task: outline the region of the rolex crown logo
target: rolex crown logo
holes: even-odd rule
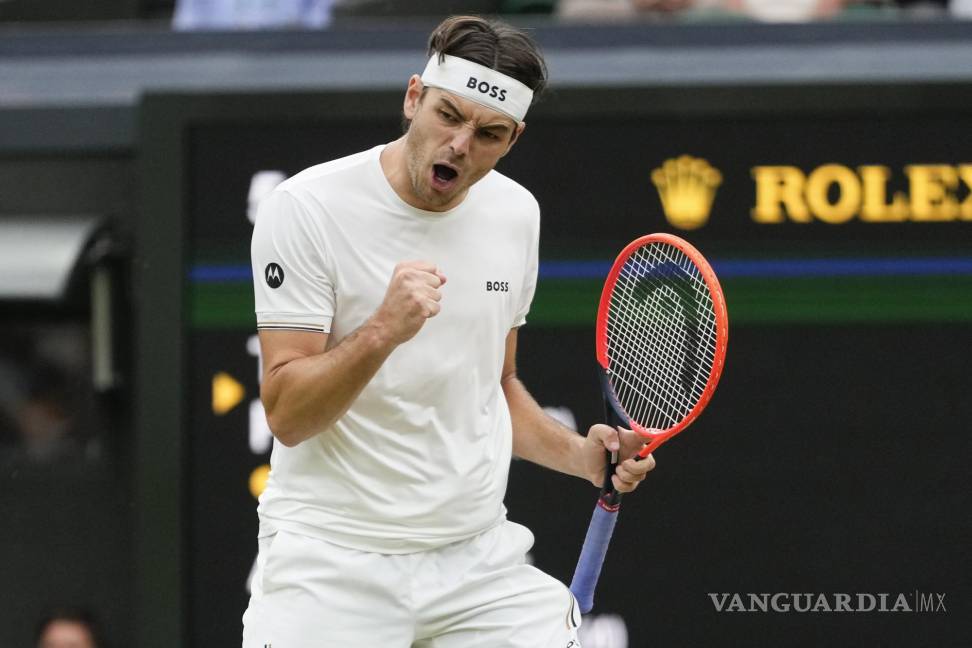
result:
[[[717,188],[722,182],[722,174],[704,159],[683,155],[677,158],[668,159],[658,168],[654,169],[651,178],[659,193],[666,218],[673,226],[685,230],[695,229],[704,225],[708,219]]]

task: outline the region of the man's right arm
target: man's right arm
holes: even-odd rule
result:
[[[263,330],[259,331],[264,367],[261,395],[270,428],[276,438],[286,446],[292,447],[328,428],[343,415],[395,348],[415,335],[429,318],[439,313],[441,294],[439,289],[446,279],[433,264],[421,261],[399,263],[395,268],[383,301],[372,317],[331,349],[327,349],[328,334],[299,331]]]

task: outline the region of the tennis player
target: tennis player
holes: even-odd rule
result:
[[[503,503],[511,454],[601,485],[606,468],[605,449],[630,457],[642,445],[633,433],[598,424],[584,438],[547,417],[515,375],[517,327],[524,325],[536,285],[539,223],[539,205],[528,191],[493,168],[524,133],[526,112],[547,81],[545,63],[532,40],[508,25],[475,17],[451,17],[433,30],[425,72],[410,77],[404,97],[405,135],[392,143],[307,169],[283,183],[260,205],[252,242],[257,319],[264,363],[262,398],[275,439],[269,481],[259,503],[259,555],[242,637],[244,648],[562,648],[579,646],[577,603],[564,585],[523,561],[534,540],[527,528],[508,521]],[[655,462],[621,462],[612,478],[619,491],[633,491]]]

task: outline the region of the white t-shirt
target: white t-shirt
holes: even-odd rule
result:
[[[310,168],[281,184],[260,206],[251,243],[258,328],[329,332],[328,348],[333,347],[370,317],[381,303],[396,263],[407,260],[432,261],[447,277],[439,315],[428,320],[416,336],[395,349],[344,415],[330,428],[291,448],[274,442],[269,482],[260,500],[261,535],[280,529],[311,535],[355,549],[385,553],[407,553],[437,547],[475,535],[505,519],[504,499],[512,447],[511,418],[500,383],[507,334],[523,323],[535,290],[540,210],[531,193],[495,170],[471,187],[462,203],[448,212],[427,212],[408,205],[394,192],[380,167],[380,147]]]

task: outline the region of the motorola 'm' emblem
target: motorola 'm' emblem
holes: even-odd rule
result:
[[[265,279],[268,286],[274,289],[278,288],[284,281],[284,271],[282,267],[276,263],[269,263],[265,269]]]

